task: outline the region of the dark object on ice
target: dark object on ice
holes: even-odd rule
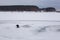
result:
[[[17,23],[16,27],[19,28],[19,25]]]

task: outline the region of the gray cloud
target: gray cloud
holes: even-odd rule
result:
[[[1,0],[0,3],[0,5],[12,5],[16,4],[21,5],[33,5],[37,3],[38,3],[39,0]]]
[[[52,6],[53,7],[60,8],[60,0],[44,0],[46,1],[42,0],[40,2],[40,3],[42,7],[48,7]]]

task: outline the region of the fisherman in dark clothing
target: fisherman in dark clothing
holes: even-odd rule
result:
[[[19,25],[17,23],[16,27],[19,28]]]

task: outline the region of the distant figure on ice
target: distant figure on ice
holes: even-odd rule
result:
[[[17,23],[16,27],[19,28],[19,25]]]

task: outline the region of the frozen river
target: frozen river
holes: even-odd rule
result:
[[[44,12],[46,13],[42,12],[43,13],[39,12],[0,12],[0,40],[60,40],[60,14],[55,12],[49,12],[51,13],[47,12],[48,13]],[[16,27],[17,23],[19,26],[19,28]]]

